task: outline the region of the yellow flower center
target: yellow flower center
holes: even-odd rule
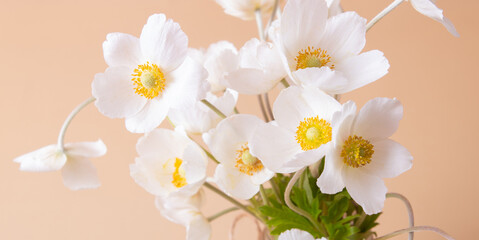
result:
[[[347,140],[344,143],[341,153],[341,157],[343,158],[343,162],[347,165],[351,167],[356,168],[366,165],[371,162],[371,159],[374,153],[373,146],[369,141],[355,135],[353,136],[349,136]]]
[[[148,62],[145,64],[139,65],[134,71],[132,80],[135,86],[134,88],[136,94],[141,95],[149,99],[152,99],[156,97],[161,93],[162,93],[165,88],[165,83],[166,81],[163,73],[160,69],[156,64],[151,64]]]
[[[235,167],[239,169],[239,171],[246,174],[251,176],[255,173],[261,171],[264,167],[260,160],[259,160],[251,154],[248,147],[246,142],[237,153],[236,163]]]
[[[316,116],[316,117],[305,118],[299,125],[296,132],[296,139],[299,144],[304,151],[315,149],[328,142],[331,141],[332,129],[329,122]]]
[[[173,174],[173,178],[172,183],[176,188],[180,188],[186,185],[187,185],[186,179],[185,176],[185,171],[181,168],[182,162],[182,160],[178,158],[177,157],[174,164],[175,170]]]
[[[313,47],[308,47],[307,49],[303,49],[298,52],[298,54],[295,59],[296,63],[296,70],[314,67],[318,67],[327,66],[331,68],[332,69],[334,69],[334,64],[330,64],[331,62],[331,58],[327,53],[327,51],[320,48],[317,49]]]

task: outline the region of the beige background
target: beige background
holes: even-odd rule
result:
[[[18,172],[18,165],[11,161],[14,157],[55,142],[61,124],[72,108],[91,95],[90,85],[94,74],[105,69],[101,46],[107,33],[116,31],[138,35],[150,14],[162,12],[179,23],[188,36],[192,47],[205,47],[218,40],[229,40],[239,47],[257,33],[254,22],[245,22],[223,14],[222,9],[211,0],[152,0],[122,1],[66,0],[24,1],[2,0],[0,10],[0,107],[2,111],[0,129],[0,146],[2,157],[0,164],[0,239],[184,239],[184,228],[164,220],[155,208],[152,196],[135,184],[129,176],[128,166],[136,155],[135,144],[140,135],[126,132],[123,120],[111,120],[101,115],[92,105],[77,117],[67,135],[67,141],[88,141],[102,138],[109,148],[107,156],[93,160],[98,169],[102,184],[101,189],[73,192],[63,187],[60,172],[42,173]],[[373,28],[367,35],[367,49],[378,49],[384,52],[391,64],[390,72],[387,76],[368,86],[343,96],[343,101],[353,99],[361,106],[369,99],[379,96],[396,97],[405,105],[405,115],[398,131],[393,138],[408,148],[415,158],[413,169],[395,179],[387,180],[388,190],[402,193],[410,198],[415,210],[417,225],[433,225],[441,228],[459,239],[473,239],[477,234],[479,162],[478,145],[479,124],[478,61],[479,51],[476,13],[479,8],[479,3],[473,0],[455,1],[442,0],[437,2],[456,26],[462,37],[454,38],[439,24],[415,12],[409,3],[405,3]],[[387,201],[378,231],[380,235],[407,226],[406,209],[395,199]],[[344,9],[357,11],[369,20],[391,1],[378,0],[344,0]],[[235,214],[231,214],[221,220],[213,222],[214,239],[227,239],[227,232]],[[209,215],[229,204],[208,191],[208,199],[204,210]],[[258,113],[255,97],[241,97],[239,108],[241,112]],[[240,222],[239,231],[243,239],[254,239],[254,225],[248,221]],[[430,233],[418,233],[416,239],[441,239]]]

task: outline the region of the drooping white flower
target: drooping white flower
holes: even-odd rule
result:
[[[224,78],[227,73],[237,68],[238,62],[238,51],[235,46],[231,43],[227,41],[220,41],[210,45],[206,51],[203,49],[190,49],[188,54],[194,59],[204,66],[208,73],[207,81],[211,84],[211,92],[218,92],[226,90],[225,82]]]
[[[434,20],[439,22],[444,25],[444,26],[453,36],[458,37],[460,37],[451,21],[443,15],[443,10],[437,7],[434,2],[436,1],[431,0],[410,0],[411,3],[414,8],[419,12],[424,15],[433,19]]]
[[[259,186],[273,177],[274,173],[263,166],[262,159],[257,157],[250,152],[250,142],[258,126],[265,123],[254,115],[239,114],[227,118],[220,122],[216,128],[211,130],[203,135],[203,139],[208,146],[212,153],[220,163],[216,169],[214,178],[216,183],[223,191],[232,196],[241,199],[249,199],[255,195],[259,190]]]
[[[169,197],[156,197],[156,206],[164,217],[173,222],[182,225],[186,227],[186,240],[209,240],[211,235],[211,226],[208,220],[203,215],[200,210],[203,201],[204,195],[203,191],[201,191],[190,197],[175,196]]]
[[[187,109],[178,109],[172,108],[168,115],[171,121],[177,126],[182,126],[186,132],[194,134],[202,134],[215,127],[222,118],[218,114],[214,112],[200,101],[198,101],[195,105]],[[220,98],[215,95],[210,93],[207,93],[206,99],[227,116],[232,115],[238,98],[238,93],[228,88]]]
[[[164,129],[156,129],[146,134],[138,140],[137,149],[139,156],[135,159],[135,163],[130,165],[130,174],[136,183],[155,196],[168,197],[173,195],[190,196],[196,193],[206,179],[206,173],[207,161],[206,156],[202,149],[187,137],[183,130],[177,128],[175,131]]]
[[[282,62],[278,51],[273,44],[266,42],[262,42],[255,38],[254,38],[245,43],[245,45],[239,50],[239,60],[236,69],[229,72],[225,79],[225,85],[237,91],[242,94],[260,94],[268,92],[270,90],[287,75]]]
[[[305,231],[297,229],[290,229],[292,230],[288,230],[280,234],[278,240],[315,240],[313,236],[309,233]],[[324,238],[324,237],[320,239],[315,239],[318,240],[327,240],[327,238]]]
[[[330,94],[340,94],[351,91],[375,81],[383,76],[388,72],[389,64],[382,52],[376,50],[360,53],[365,46],[366,20],[354,12],[341,13],[328,19],[328,6],[324,0],[289,0],[284,9],[280,22],[276,22],[271,29],[270,35],[283,54],[283,59],[291,78],[296,84],[317,87]]]
[[[63,183],[67,187],[72,190],[96,188],[100,186],[100,181],[99,181],[96,169],[90,161],[89,158],[99,157],[105,155],[107,150],[105,144],[100,140],[93,142],[66,143],[64,146],[63,152],[56,144],[52,144],[21,156],[14,159],[14,162],[20,163],[20,170],[25,171],[40,172],[62,170]]]
[[[103,44],[104,57],[108,67],[104,73],[97,74],[92,84],[92,93],[96,100],[95,104],[101,113],[112,118],[125,118],[126,128],[132,132],[141,133],[150,131],[158,126],[163,121],[171,107],[181,107],[194,104],[198,100],[204,98],[209,86],[205,80],[207,73],[201,65],[187,56],[188,44],[188,39],[178,24],[168,19],[162,14],[156,14],[149,17],[147,24],[144,26],[139,39],[128,34],[120,33],[112,33],[107,35],[107,39]]]
[[[351,196],[364,210],[368,214],[375,214],[382,210],[386,196],[387,190],[382,179],[395,177],[411,168],[412,164],[412,156],[404,147],[389,138],[397,129],[403,114],[403,107],[397,99],[376,98],[371,100],[356,114],[356,107],[354,102],[349,102],[344,105],[341,111],[334,114],[332,119],[333,127],[333,137],[331,147],[326,155],[324,170],[318,179],[317,184],[323,193],[332,194],[339,192],[345,187]]]
[[[316,88],[310,88],[304,89],[297,86],[292,86],[282,91],[277,98],[273,106],[273,113],[275,118],[275,122],[261,125],[256,131],[250,145],[251,153],[260,158],[265,166],[272,171],[282,173],[291,173],[319,161],[327,150],[332,134],[331,120],[333,113],[340,110],[341,106],[335,99]]]
[[[235,17],[237,17],[243,20],[251,20],[255,18],[255,11],[259,9],[262,14],[267,14],[271,13],[274,4],[274,0],[216,0],[216,2],[224,8],[225,13]]]

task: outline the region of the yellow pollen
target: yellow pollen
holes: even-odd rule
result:
[[[172,183],[176,188],[180,188],[186,185],[187,185],[186,179],[185,176],[185,171],[181,168],[180,168],[182,164],[182,160],[178,158],[177,157],[174,164],[175,170],[173,174],[173,178]]]
[[[236,163],[235,167],[239,169],[239,171],[246,174],[251,176],[255,173],[261,171],[264,167],[260,160],[259,160],[250,153],[248,146],[248,144],[247,143],[242,146],[240,150],[237,151]]]
[[[132,80],[135,86],[134,88],[136,94],[141,95],[149,99],[152,99],[156,97],[161,93],[162,93],[165,88],[165,83],[166,81],[163,73],[160,69],[156,64],[151,64],[148,62],[145,64],[139,65],[134,71]]]
[[[351,167],[356,168],[366,165],[371,162],[371,159],[374,153],[373,146],[369,141],[355,135],[353,136],[349,136],[347,140],[344,143],[343,148],[341,152],[341,157],[343,158],[343,162],[347,165]]]
[[[328,142],[331,141],[332,129],[329,122],[316,116],[316,117],[305,118],[299,125],[296,132],[296,139],[299,144],[304,151],[315,149]]]
[[[331,67],[329,68],[334,69],[334,64],[330,64],[331,62],[331,58],[327,53],[327,51],[320,48],[317,49],[313,47],[308,47],[307,49],[303,49],[298,52],[298,54],[295,59],[296,63],[296,70],[301,69],[303,69],[313,67],[318,67],[326,66]]]

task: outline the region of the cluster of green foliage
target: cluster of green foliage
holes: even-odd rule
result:
[[[271,235],[276,236],[287,230],[295,228],[303,230],[312,234],[315,238],[326,237],[330,240],[353,240],[366,239],[371,236],[376,234],[372,229],[378,224],[376,221],[380,214],[370,215],[366,215],[360,206],[352,200],[349,194],[344,190],[336,194],[322,194],[316,183],[317,177],[312,176],[311,170],[307,169],[298,180],[292,189],[290,197],[293,204],[308,213],[308,217],[299,214],[291,209],[285,204],[284,197],[285,190],[292,176],[277,174],[272,180],[272,188],[265,189],[263,196],[264,200],[260,194],[251,200],[253,206],[251,209],[262,219],[269,228]],[[321,173],[324,167],[322,160],[318,173]]]

